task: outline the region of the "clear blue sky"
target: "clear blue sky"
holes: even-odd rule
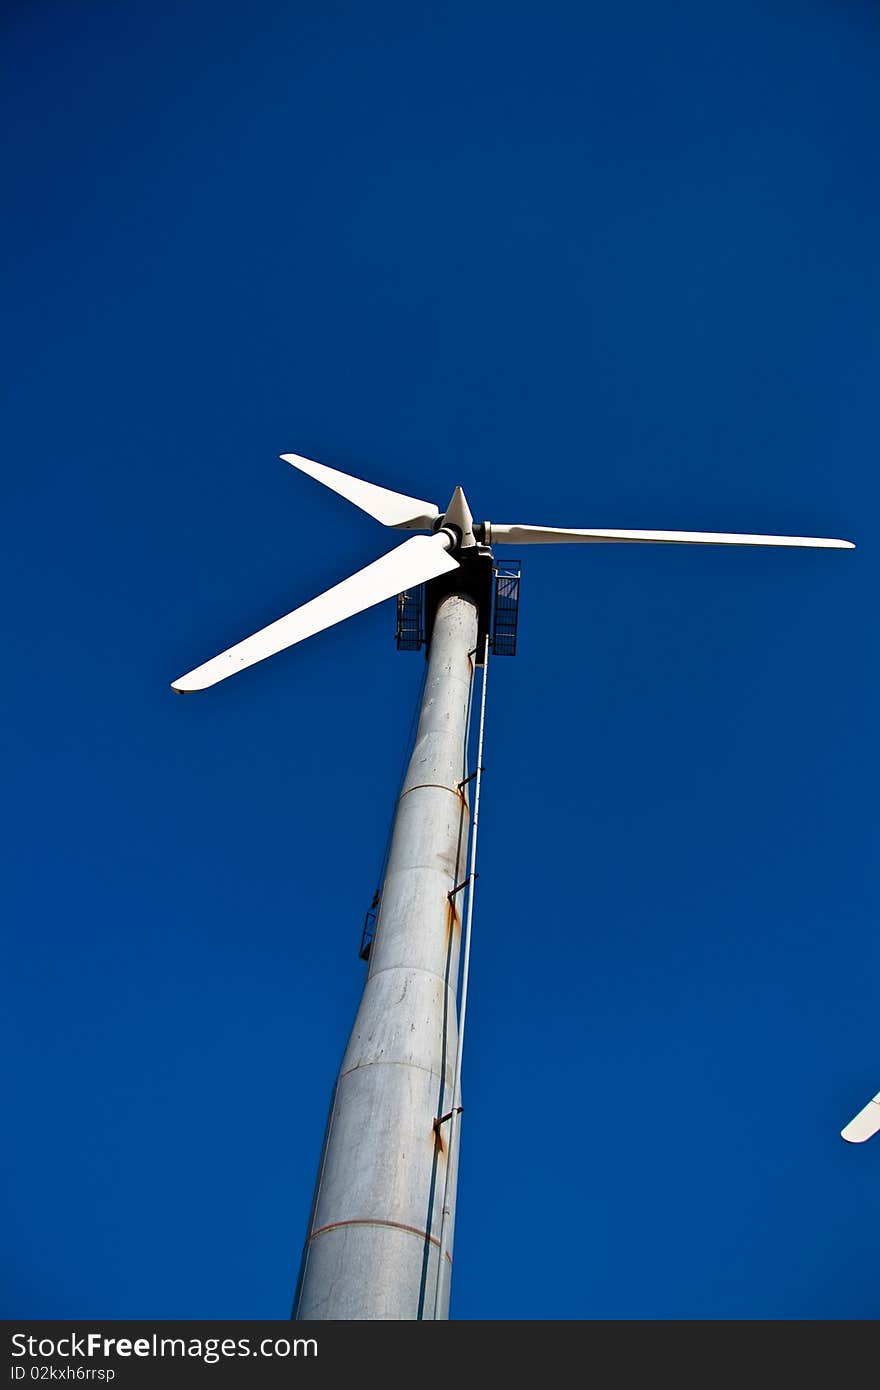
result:
[[[276,458],[291,450],[442,504],[460,481],[478,517],[561,525],[776,531],[854,538],[855,553],[600,547],[525,552],[519,656],[492,669],[452,1314],[460,1318],[875,1318],[879,1313],[880,1144],[846,1147],[837,1131],[880,1086],[876,858],[880,211],[880,14],[873,3],[765,0],[628,4],[84,3],[10,4],[3,13],[5,521],[4,915],[7,923],[7,1317],[286,1317],[290,1306],[330,1089],[362,984],[359,933],[379,867],[422,659],[395,652],[393,602],[202,695],[179,699],[168,681],[389,548],[382,528]]]

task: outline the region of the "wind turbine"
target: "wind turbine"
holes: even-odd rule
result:
[[[671,543],[852,549],[852,543],[837,539],[681,531],[578,529],[474,521],[463,490],[457,486],[444,513],[433,503],[397,493],[296,455],[280,457],[344,497],[388,527],[422,532],[314,599],[172,682],[178,692],[202,690],[384,600],[424,585],[428,664],[415,741],[397,805],[364,990],[333,1094],[294,1306],[297,1319],[430,1319],[448,1316],[458,1150],[461,1056],[456,994],[462,954],[462,1032],[466,1001],[492,593],[493,546],[565,543]],[[466,757],[476,667],[483,667],[478,768],[469,775]],[[464,943],[458,894],[468,888]],[[468,785],[474,780],[474,824],[469,829]]]

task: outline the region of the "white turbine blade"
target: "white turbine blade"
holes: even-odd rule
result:
[[[842,1138],[851,1143],[860,1143],[866,1141],[880,1130],[880,1092],[845,1126],[841,1133]]]
[[[828,538],[780,536],[748,534],[674,531],[620,530],[595,529],[579,530],[523,525],[505,525],[490,523],[488,539],[491,544],[592,543],[610,542],[744,545],[848,549],[856,547],[850,541]]]
[[[439,533],[433,536],[411,538],[381,558],[312,600],[173,682],[173,689],[183,693],[204,689],[260,661],[403,591],[459,567],[448,552],[449,536]]]
[[[436,505],[383,488],[295,454],[283,454],[280,458],[312,477],[348,500],[387,526],[402,529],[429,529],[440,512]]]

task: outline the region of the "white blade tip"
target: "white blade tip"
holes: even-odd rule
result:
[[[880,1130],[880,1092],[844,1127],[840,1136],[849,1143],[862,1143],[869,1139]]]

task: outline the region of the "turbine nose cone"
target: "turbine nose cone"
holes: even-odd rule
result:
[[[461,533],[462,539],[461,544],[463,549],[477,544],[473,532],[473,518],[462,488],[458,485],[454,491],[445,515],[445,521],[457,527]]]

